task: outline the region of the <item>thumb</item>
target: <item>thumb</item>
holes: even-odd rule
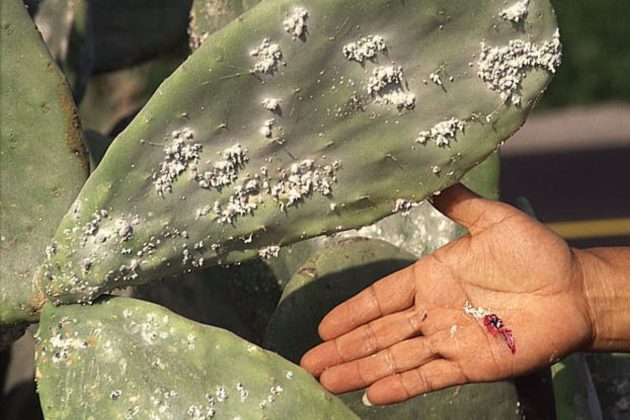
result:
[[[478,195],[461,184],[455,184],[433,198],[433,204],[436,209],[452,220],[468,229],[471,234],[476,234],[504,220],[505,218],[518,212],[517,210],[506,204],[496,201],[486,199]]]

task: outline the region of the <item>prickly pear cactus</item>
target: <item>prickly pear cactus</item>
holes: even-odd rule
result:
[[[385,242],[373,239],[353,238],[331,244],[314,255],[300,268],[287,286],[269,325],[264,345],[296,363],[305,352],[321,342],[317,332],[317,325],[328,311],[379,279],[412,263],[417,258]],[[361,403],[363,391],[342,394],[340,398],[362,419],[443,419],[447,418],[470,419],[521,419],[519,399],[516,387],[512,382],[505,381],[491,384],[474,384],[444,390],[413,398],[404,402],[387,406],[367,407]]]
[[[91,306],[67,305],[55,308],[51,305],[44,306],[38,335],[36,356],[38,385],[43,410],[46,418],[75,418],[88,411],[93,418],[197,418],[246,418],[352,419],[357,417],[335,397],[321,388],[313,377],[299,367],[224,330],[191,322],[159,306],[132,299],[105,297]]]
[[[455,182],[520,127],[559,63],[560,47],[553,11],[547,0],[532,0],[518,13],[499,0],[454,3],[444,0],[413,2],[315,0],[305,8],[293,0],[263,2],[213,35],[166,81],[126,130],[118,137],[57,231],[54,244],[58,252],[50,259],[42,285],[53,302],[86,302],[110,288],[146,282],[158,277],[211,264],[235,262],[255,255],[274,256],[279,246],[314,236],[367,225]]]
[[[21,1],[8,0],[1,3],[2,37],[0,44],[0,71],[2,78],[0,85],[0,108],[2,116],[2,126],[0,138],[0,265],[0,325],[36,319],[36,314],[44,299],[43,293],[33,280],[46,252],[51,254],[52,248],[46,248],[54,234],[57,226],[87,177],[87,163],[76,109],[64,77],[54,62]]]

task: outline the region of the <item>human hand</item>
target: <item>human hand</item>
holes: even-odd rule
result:
[[[574,251],[561,238],[532,218],[508,205],[480,198],[459,184],[446,190],[434,199],[435,206],[447,216],[466,227],[470,233],[408,267],[381,280],[332,310],[319,324],[319,333],[324,342],[304,355],[300,365],[319,378],[323,386],[335,393],[368,387],[366,397],[371,404],[386,404],[401,401],[420,394],[463,383],[493,381],[524,374],[555,361],[576,349],[588,346],[594,340],[588,305],[583,294],[582,270]],[[476,307],[482,307],[500,317],[511,332],[516,344],[516,352],[512,352],[500,335],[493,336],[484,325],[483,320],[463,311],[467,302]]]

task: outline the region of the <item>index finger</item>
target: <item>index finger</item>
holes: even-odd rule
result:
[[[326,341],[336,338],[370,321],[408,308],[413,304],[415,291],[413,280],[417,262],[376,282],[366,289],[333,309],[325,316],[319,325],[318,332],[321,338]]]

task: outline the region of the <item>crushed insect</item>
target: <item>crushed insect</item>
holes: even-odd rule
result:
[[[510,329],[506,328],[503,322],[497,315],[493,314],[488,314],[483,317],[483,322],[488,332],[493,336],[501,335],[506,344],[513,354],[516,352],[516,345],[512,333]]]

